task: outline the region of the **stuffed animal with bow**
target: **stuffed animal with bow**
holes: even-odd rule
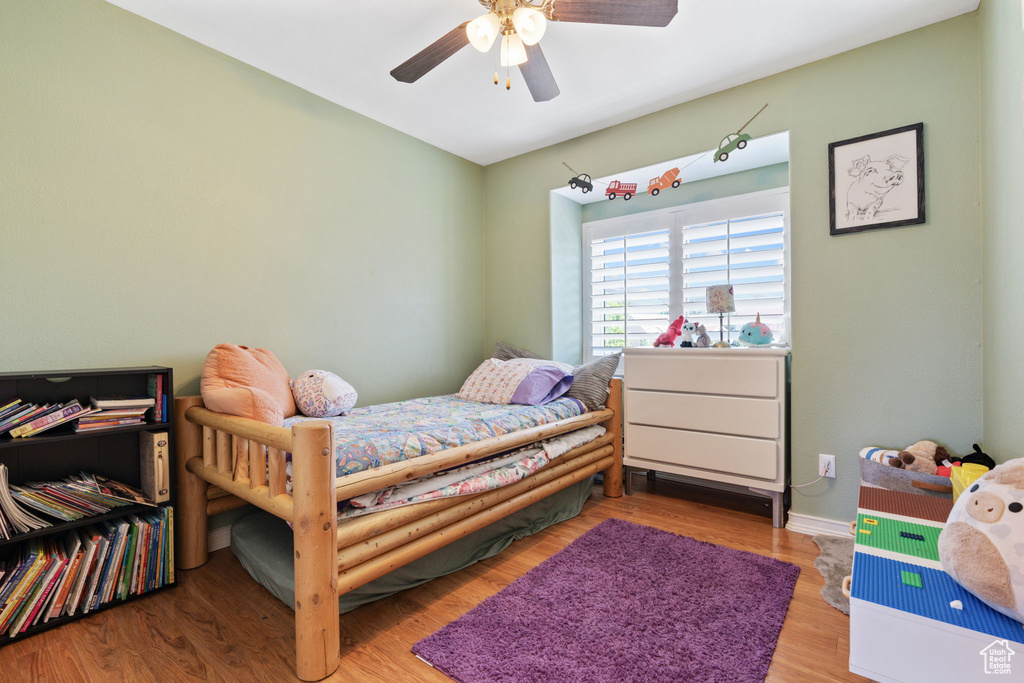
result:
[[[690,348],[694,346],[693,341],[693,337],[697,330],[697,323],[691,321],[687,321],[682,325],[681,332],[683,339],[679,345],[682,348]]]
[[[665,346],[670,347],[674,346],[675,340],[682,334],[681,329],[686,321],[684,316],[680,316],[675,320],[670,323],[667,331],[661,334],[655,341],[653,347],[660,347]]]

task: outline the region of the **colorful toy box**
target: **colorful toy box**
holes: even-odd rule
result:
[[[951,499],[861,485],[856,535],[850,605],[850,671],[878,681],[900,683],[950,681],[961,683],[992,681],[992,668],[1001,664],[990,660],[996,651],[1002,652],[1002,663],[1010,667],[1006,680],[1016,680],[1024,671],[1024,625],[986,606],[943,571],[938,559],[937,540],[952,507]]]

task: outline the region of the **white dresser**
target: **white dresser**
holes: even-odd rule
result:
[[[784,526],[783,499],[789,485],[788,416],[788,349],[727,348],[723,349],[633,348],[625,349],[624,390],[624,458],[627,494],[630,490],[631,469],[659,471],[746,489],[773,498],[773,526]]]

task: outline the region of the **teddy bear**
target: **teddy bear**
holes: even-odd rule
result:
[[[322,370],[307,370],[291,382],[295,405],[302,414],[311,417],[332,417],[346,414],[357,402],[357,393],[352,385],[331,372]]]
[[[958,498],[938,539],[939,558],[943,569],[956,581],[992,608],[1016,620],[1024,622],[1024,457],[1001,464],[985,474]]]
[[[899,452],[897,456],[887,460],[890,466],[931,475],[937,474],[937,468],[950,458],[949,452],[943,447],[931,441],[923,440],[916,443]]]

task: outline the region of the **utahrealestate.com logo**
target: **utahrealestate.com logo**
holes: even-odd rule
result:
[[[984,657],[984,671],[986,674],[1007,675],[1011,674],[1011,659],[1015,652],[1010,648],[1007,640],[996,640],[979,652]]]

